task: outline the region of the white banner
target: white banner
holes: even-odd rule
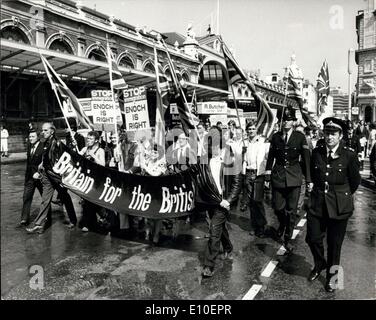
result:
[[[115,107],[113,102],[111,90],[92,90],[91,93],[92,97],[91,101],[91,105],[93,120],[93,124],[111,124],[115,125],[115,123],[121,122],[121,114],[118,101],[116,97],[114,98],[115,102]]]
[[[146,91],[144,86],[124,90],[124,109],[125,113],[126,129],[129,131],[133,131],[141,129],[149,129],[150,127],[147,99],[146,98]]]

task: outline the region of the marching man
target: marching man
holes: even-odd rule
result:
[[[313,150],[311,165],[311,174],[313,181],[309,188],[311,189],[309,208],[307,216],[307,231],[306,240],[311,250],[314,261],[314,268],[309,275],[308,280],[313,281],[318,278],[322,270],[326,269],[326,280],[325,291],[332,292],[337,288],[335,282],[339,274],[339,268],[341,248],[345,234],[348,220],[354,211],[353,195],[359,186],[361,179],[359,172],[359,162],[356,153],[348,148],[341,141],[346,125],[342,120],[330,117],[323,120],[324,128],[324,135],[325,143],[320,145]],[[325,234],[327,238],[327,259],[325,259],[323,241]]]

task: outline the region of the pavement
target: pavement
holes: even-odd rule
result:
[[[303,211],[297,221],[294,244],[296,248],[292,254],[286,256],[280,243],[272,238],[273,232],[278,224],[270,206],[270,193],[266,198],[266,213],[271,237],[261,239],[249,234],[250,229],[249,212],[233,211],[228,225],[230,236],[234,246],[234,260],[217,259],[214,276],[205,280],[201,276],[203,254],[207,241],[205,235],[207,228],[204,215],[192,216],[190,224],[183,223],[177,238],[173,239],[169,232],[165,231],[158,246],[151,245],[140,232],[127,240],[90,232],[84,233],[78,229],[68,229],[63,223],[65,216],[62,207],[53,205],[52,226],[42,235],[28,235],[24,229],[16,228],[20,215],[25,165],[21,163],[1,165],[1,298],[9,300],[20,299],[45,300],[55,299],[96,300],[120,299],[143,300],[153,299],[172,300],[221,300],[225,299],[236,300],[296,300],[376,299],[375,285],[376,263],[376,192],[361,185],[355,195],[355,211],[349,222],[342,250],[343,288],[332,294],[326,293],[323,287],[324,280],[322,276],[311,284],[306,279],[312,266],[312,256],[305,241],[306,221]],[[40,195],[36,192],[32,206],[32,217],[37,214]],[[78,198],[72,195],[78,218],[82,214]]]
[[[10,164],[14,163],[25,162],[27,159],[27,153],[25,152],[22,152],[18,153],[9,153],[9,156],[7,157],[1,157],[0,163],[3,165],[4,164]]]

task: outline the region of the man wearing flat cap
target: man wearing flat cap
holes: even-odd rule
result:
[[[342,120],[330,117],[323,120],[324,128],[324,137],[325,143],[318,146],[313,150],[311,162],[311,175],[314,183],[310,187],[311,190],[308,208],[307,221],[307,230],[306,241],[310,248],[313,256],[314,263],[314,267],[308,278],[309,281],[313,281],[318,278],[321,272],[326,269],[326,279],[325,290],[332,293],[337,287],[336,281],[339,276],[339,268],[341,248],[346,230],[348,220],[354,211],[353,195],[359,186],[361,179],[359,172],[359,162],[356,153],[341,142],[346,125]],[[325,259],[324,250],[323,239],[326,235],[327,241],[327,259]]]
[[[282,114],[277,114],[278,118],[282,120],[282,130],[277,132],[272,136],[269,151],[265,174],[265,180],[268,181],[271,177],[273,205],[276,214],[279,221],[278,236],[283,238],[284,247],[288,252],[292,252],[293,248],[290,242],[295,224],[295,219],[299,197],[304,174],[307,183],[311,183],[310,170],[310,151],[304,134],[293,130],[293,124],[296,119],[294,110],[287,107],[285,107]]]

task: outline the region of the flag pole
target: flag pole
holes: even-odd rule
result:
[[[283,106],[282,113],[280,121],[280,127],[279,129],[282,133],[282,128],[283,116],[285,108],[287,105],[287,101],[288,85],[288,74],[285,81],[285,93],[283,102]],[[286,74],[287,72],[288,66],[287,68],[286,66]]]
[[[237,103],[235,96],[234,89],[233,90],[233,86],[234,85],[230,84],[232,95],[236,111],[238,121],[239,125],[240,128],[241,126],[240,119]],[[245,146],[244,135],[242,135],[242,140],[244,148]],[[222,47],[223,45],[225,45],[223,41],[222,42]],[[223,47],[222,48],[222,51],[224,55]],[[227,70],[227,74],[228,76],[228,72]],[[229,79],[229,76],[228,77]]]
[[[178,86],[178,81],[177,76],[175,72],[175,69],[173,65],[172,60],[168,51],[168,49],[163,39],[164,38],[161,38],[161,42],[164,48],[168,58],[169,66],[170,64],[171,74],[176,87]],[[184,90],[180,90],[181,92],[181,94],[184,100],[184,102],[187,107],[190,119],[193,124],[192,118],[192,114],[190,108],[188,107],[188,103],[184,92],[182,91]],[[198,133],[196,126],[194,126],[194,129],[193,129],[201,144],[201,139]]]
[[[165,153],[166,142],[165,139],[166,139],[165,134],[165,128],[164,119],[163,119],[159,109],[158,108],[158,101],[157,103],[156,116],[156,120],[155,129],[158,129],[157,128],[157,122],[159,122],[159,126],[158,127],[162,132],[162,134],[161,135],[159,131],[159,136],[163,138],[163,141],[161,141],[161,147],[164,153]],[[154,60],[156,76],[156,89],[158,92],[156,96],[156,99],[161,99],[161,95],[159,77],[159,72],[158,57],[156,45],[153,42],[154,56]],[[155,138],[157,138],[157,131],[155,130]],[[159,104],[163,103],[159,100]]]
[[[119,148],[120,137],[118,135],[117,125],[116,106],[115,102],[113,85],[112,76],[112,63],[111,61],[112,55],[108,40],[108,36],[106,32],[107,51],[107,56],[109,67],[110,84],[112,101],[113,105],[114,115],[115,120],[114,127],[114,133],[116,137],[117,141],[116,148],[117,152]],[[106,139],[107,141],[107,136]]]
[[[44,58],[39,49],[39,53],[41,57],[41,60],[46,71],[46,74],[50,82],[52,90],[53,90],[55,94],[59,105],[61,110],[67,126],[70,133],[72,139],[75,143],[75,147],[77,152],[79,152],[77,144],[77,142],[74,137],[73,133],[68,120],[65,113],[58,94],[55,86],[52,81],[51,76],[46,65],[46,63],[44,60]]]

